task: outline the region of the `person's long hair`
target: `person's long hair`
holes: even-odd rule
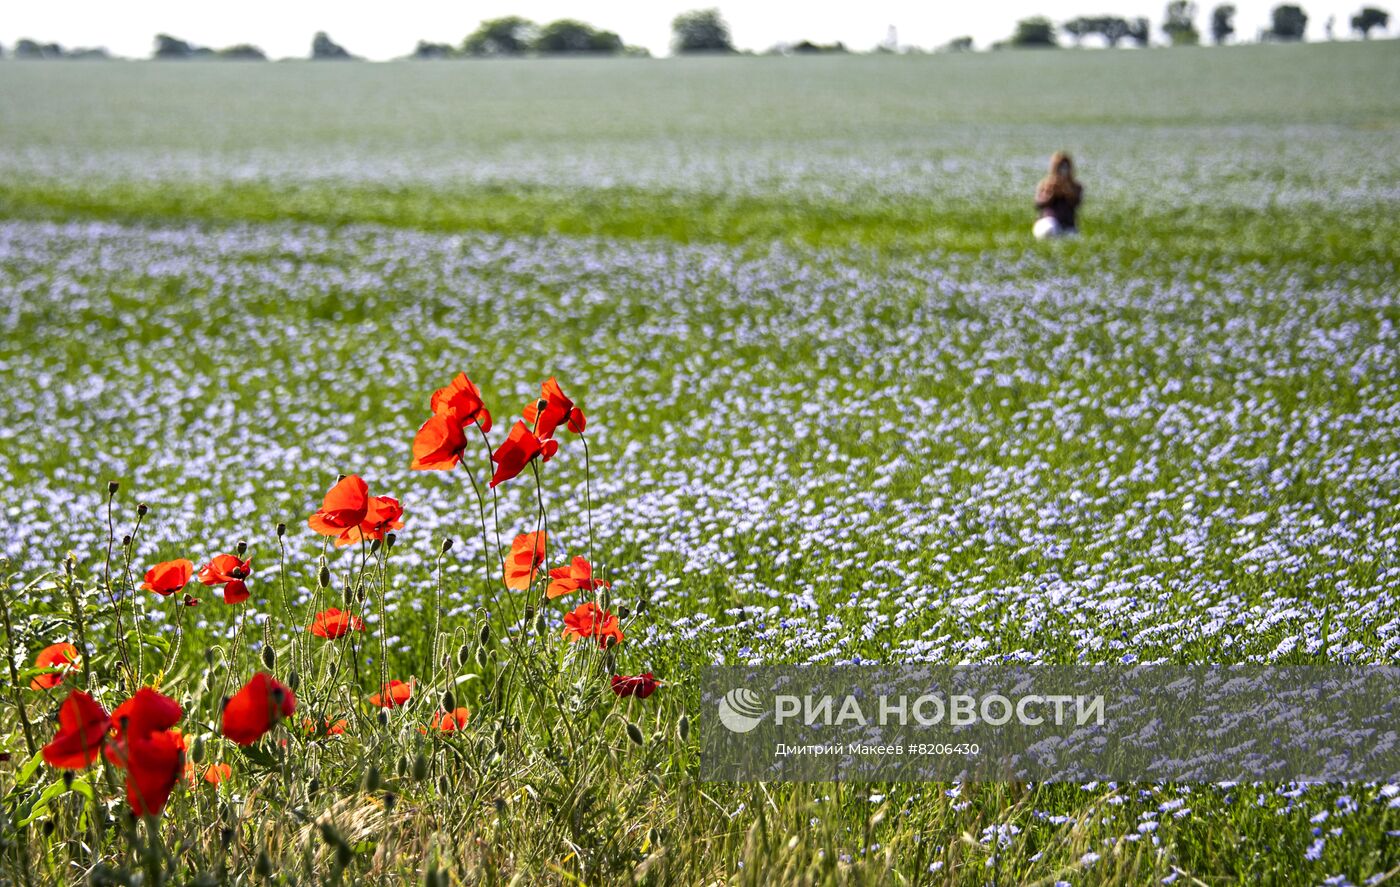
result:
[[[1082,191],[1073,174],[1073,161],[1065,151],[1056,151],[1051,157],[1048,175],[1038,184],[1038,192],[1043,199],[1056,198],[1077,198]]]

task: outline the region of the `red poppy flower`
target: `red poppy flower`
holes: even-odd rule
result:
[[[167,597],[188,583],[194,571],[194,565],[188,559],[178,559],[159,563],[151,567],[145,575],[141,588]]]
[[[584,433],[586,425],[586,418],[583,413],[562,391],[555,377],[551,377],[541,385],[541,397],[536,401],[526,406],[523,412],[525,422],[534,424],[534,434],[542,439],[551,439],[558,426],[566,423],[569,430],[576,434]]]
[[[317,614],[307,630],[317,637],[332,639],[337,639],[343,637],[350,631],[364,631],[364,623],[360,618],[337,608],[332,607]]]
[[[36,668],[53,668],[62,670],[38,675],[31,680],[30,689],[48,690],[64,682],[65,672],[79,667],[79,653],[72,643],[62,642],[47,646],[38,653],[34,662]]]
[[[517,590],[528,589],[538,575],[545,558],[547,539],[546,532],[533,532],[519,535],[514,541],[505,563],[504,574],[505,585],[509,588]]]
[[[547,589],[547,597],[551,599],[581,590],[590,591],[601,588],[610,588],[610,583],[604,580],[593,578],[591,564],[583,557],[575,557],[570,565],[549,570],[551,580]]]
[[[43,759],[51,766],[63,769],[83,769],[95,760],[112,725],[112,718],[89,694],[76,689],[71,691],[59,709],[59,728],[53,740],[42,748]]]
[[[305,731],[313,736],[321,736],[340,735],[345,733],[348,723],[346,719],[339,719],[333,722],[328,719],[323,719],[318,725],[315,720],[308,718],[303,720],[302,726]]]
[[[652,695],[660,684],[651,672],[635,676],[614,675],[611,679],[611,689],[620,697],[631,696],[644,699]]]
[[[129,732],[109,747],[108,759],[127,773],[125,781],[128,803],[136,816],[159,816],[185,767],[185,738],[179,730],[167,729],[140,735]]]
[[[229,604],[236,604],[247,600],[250,595],[245,580],[252,572],[251,559],[241,561],[236,555],[222,554],[212,559],[200,569],[198,576],[199,581],[207,586],[224,585],[224,601]]]
[[[608,638],[612,638],[614,643],[620,643],[625,639],[617,617],[608,611],[589,602],[581,604],[564,617],[563,637],[568,640],[575,641],[591,637],[597,639],[600,648],[607,648]]]
[[[369,697],[370,704],[377,707],[386,708],[392,708],[402,706],[408,702],[412,693],[412,682],[407,683],[397,680],[391,680],[381,688],[381,692],[373,694]]]
[[[497,466],[490,483],[493,488],[506,480],[516,477],[537,456],[542,457],[542,461],[547,462],[557,452],[558,442],[551,439],[543,441],[530,432],[524,422],[517,421],[505,441],[492,455],[492,460]]]
[[[141,687],[133,696],[122,703],[112,712],[111,718],[117,729],[118,737],[133,736],[144,738],[153,733],[171,728],[179,721],[182,715],[182,709],[176,701],[149,687]]]
[[[284,717],[290,716],[295,712],[296,700],[293,691],[264,672],[258,672],[226,703],[223,711],[222,734],[242,746],[250,745],[257,741]]]
[[[201,781],[216,786],[231,778],[232,768],[228,763],[220,763],[212,764],[200,771],[194,763],[186,763],[185,774],[187,780],[192,786]]]
[[[357,475],[346,475],[325,496],[322,507],[308,519],[308,525],[319,534],[336,537],[336,547],[343,547],[359,542],[363,539],[383,539],[387,530],[402,528],[402,508],[397,500],[387,496],[369,497],[366,483]]]
[[[463,427],[454,414],[434,414],[419,429],[413,443],[413,460],[410,466],[411,470],[452,470],[458,465],[467,446],[467,440]]]
[[[473,382],[463,373],[459,373],[449,385],[435,391],[430,400],[430,409],[434,415],[453,415],[462,429],[471,424],[479,424],[482,431],[490,432],[492,424],[492,419],[481,398],[479,391]]]
[[[451,732],[464,729],[469,721],[470,713],[466,707],[459,707],[450,712],[440,711],[434,714],[428,726],[419,728],[419,732],[425,734],[430,731]]]

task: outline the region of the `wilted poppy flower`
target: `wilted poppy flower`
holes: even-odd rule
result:
[[[504,574],[505,585],[509,588],[517,590],[524,590],[530,587],[538,576],[546,554],[547,535],[543,532],[533,532],[519,535],[514,541],[505,563]]]
[[[577,434],[583,433],[586,426],[586,418],[583,413],[562,391],[555,377],[551,377],[541,385],[541,397],[536,401],[526,406],[523,412],[525,422],[533,424],[535,435],[542,439],[551,439],[558,426],[566,423],[569,430]]]
[[[467,439],[462,425],[454,414],[434,414],[420,427],[413,442],[413,460],[410,466],[411,470],[452,470],[458,465],[467,446]]]
[[[296,700],[293,691],[264,672],[258,672],[226,703],[223,711],[222,734],[240,745],[247,746],[257,741],[284,717],[290,716],[295,712]]]
[[[350,631],[364,631],[364,623],[360,618],[337,608],[332,607],[317,614],[307,630],[317,637],[332,639],[337,639],[343,637]]]
[[[617,616],[591,602],[587,602],[580,605],[564,617],[563,639],[577,641],[586,638],[596,638],[601,648],[607,648],[609,637],[615,643],[621,643],[624,639]]]
[[[506,480],[516,477],[537,455],[547,462],[557,452],[558,442],[551,439],[542,441],[531,432],[524,422],[517,421],[506,439],[490,458],[497,466],[489,485],[493,488]]]
[[[185,776],[192,786],[200,781],[216,786],[231,778],[232,768],[228,763],[216,763],[203,768],[202,772],[192,763],[187,763],[185,769]]]
[[[72,643],[62,642],[47,646],[38,653],[34,662],[36,668],[53,668],[62,670],[38,675],[31,680],[30,687],[37,690],[48,690],[64,682],[65,672],[79,667],[79,653]]]
[[[303,720],[302,727],[307,733],[313,736],[327,736],[344,734],[348,725],[347,719],[339,719],[333,722],[328,719],[321,720],[319,724],[313,719],[308,718]]]
[[[407,703],[412,693],[412,682],[407,683],[397,680],[391,680],[381,688],[381,692],[372,694],[369,698],[371,705],[382,708],[392,708],[401,706]]]
[[[464,729],[469,721],[470,713],[466,707],[459,707],[450,712],[440,711],[434,714],[427,728],[420,727],[418,732],[425,733],[430,731],[451,732]]]
[[[492,419],[481,398],[479,391],[473,382],[463,373],[459,373],[449,385],[435,391],[430,400],[430,409],[434,415],[453,415],[461,428],[473,424],[479,424],[482,431],[490,432],[492,424]]]
[[[199,581],[206,586],[224,585],[224,602],[231,604],[240,603],[248,599],[249,593],[245,580],[252,572],[251,559],[243,560],[232,554],[221,554],[212,559],[200,569],[198,576]]]
[[[182,588],[190,579],[194,571],[194,565],[188,559],[178,559],[159,563],[151,567],[145,574],[142,589],[167,596]]]
[[[547,589],[547,597],[551,599],[581,590],[590,591],[601,588],[610,588],[610,582],[593,578],[591,564],[583,557],[574,557],[570,565],[549,570],[551,580]]]
[[[112,724],[111,716],[89,694],[76,689],[71,691],[59,709],[59,728],[53,740],[42,748],[43,759],[51,766],[64,769],[81,769],[87,767],[98,756]]]
[[[614,675],[611,679],[611,687],[614,693],[621,697],[632,696],[644,699],[650,696],[658,687],[659,683],[650,671],[636,676]]]

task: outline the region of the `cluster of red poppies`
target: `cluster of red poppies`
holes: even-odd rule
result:
[[[149,687],[143,687],[109,714],[90,694],[74,688],[59,708],[59,729],[52,741],[41,750],[45,761],[55,768],[81,770],[91,765],[99,754],[124,773],[127,799],[134,814],[159,816],[179,778],[187,772],[185,736],[175,726],[184,714],[178,702]],[[259,672],[224,705],[221,728],[223,735],[242,746],[253,744],[283,718],[294,713],[296,702],[293,692],[267,674]],[[216,764],[204,771],[203,779],[216,784],[232,773],[227,764]]]
[[[129,803],[138,815],[159,815],[181,773],[217,784],[232,773],[227,764],[210,765],[201,775],[185,762],[185,738],[175,726],[183,714],[177,702],[145,686],[109,714],[90,694],[74,688],[59,708],[59,732],[43,750],[44,759],[55,768],[86,769],[100,754],[125,773]],[[414,437],[413,470],[452,470],[462,461],[473,426],[488,449],[491,417],[475,384],[461,373],[449,385],[434,392],[430,400],[431,415]],[[536,458],[545,463],[559,451],[555,431],[561,427],[581,436],[588,420],[552,377],[537,400],[525,406],[504,442],[489,455],[493,465],[492,488],[521,474]],[[340,477],[307,523],[316,533],[334,538],[336,547],[384,540],[388,532],[403,527],[403,509],[396,498],[370,495],[366,482],[356,474]],[[294,692],[261,671],[224,704],[221,726],[223,735],[239,745],[251,745],[296,709]],[[625,640],[619,617],[594,601],[586,601],[564,616],[563,638],[570,641],[592,640],[604,651]],[[505,562],[504,583],[509,589],[528,590],[545,577],[547,536],[543,531],[518,535]],[[251,597],[247,581],[254,570],[241,545],[238,554],[218,554],[197,571],[198,581],[207,586],[222,585],[224,602],[237,605]],[[546,599],[610,589],[610,582],[594,577],[592,563],[577,555],[566,565],[547,571]],[[81,667],[79,650],[69,642],[46,646],[35,661],[43,669],[30,686],[48,690],[62,683],[67,672]],[[155,564],[146,572],[142,588],[165,597],[182,590],[197,572],[191,560],[177,559]],[[318,613],[306,630],[316,637],[334,641],[366,628],[360,617],[333,607]],[[649,697],[660,684],[650,672],[634,676],[613,675],[610,688],[620,696]],[[388,709],[408,704],[414,683],[391,680],[368,698],[370,705]],[[471,712],[461,707],[435,713],[423,731],[458,731],[466,726]],[[308,719],[302,724],[313,737],[344,733],[346,720],[316,722]],[[182,603],[193,607],[199,600],[186,594]]]

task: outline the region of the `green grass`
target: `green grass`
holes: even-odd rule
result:
[[[46,739],[57,699],[22,687],[4,695],[0,867],[13,883],[79,883],[159,871],[167,883],[893,883],[1301,883],[1396,878],[1400,811],[1379,786],[701,784],[697,668],[712,661],[993,661],[1004,655],[1050,662],[1395,662],[1397,479],[1400,60],[1391,41],[1376,44],[884,58],[344,65],[0,64],[0,554],[21,686],[34,649],[76,633],[70,587],[92,641],[87,673],[109,708],[132,682],[156,680],[181,703],[202,762],[230,762],[232,782],[177,790],[152,846],[98,769],[74,784],[30,760],[17,703]],[[543,473],[558,556],[594,547],[634,616],[615,665],[558,642],[559,603],[543,605],[548,630],[508,642],[521,599],[502,597],[467,479],[409,473],[407,451],[431,390],[462,369],[478,380],[500,428],[553,372],[588,412],[595,539],[586,533],[582,449],[571,438]],[[152,508],[134,544],[132,575],[160,557],[203,559],[246,538],[257,564],[248,626],[202,587],[169,668],[175,608],[143,593],[123,605],[145,661],[124,677],[108,592],[130,590],[122,541],[139,500]],[[318,586],[321,546],[304,525],[327,485],[347,470],[405,501],[406,525],[384,566],[329,552],[330,588]],[[218,737],[224,684],[253,672],[267,648],[279,679],[298,671],[302,712],[349,719],[347,736],[310,742],[293,722],[247,752]],[[1050,149],[1074,150],[1089,192],[1079,242],[1031,243],[1029,195]],[[348,660],[299,631],[310,611],[347,600],[371,621],[358,655]],[[421,683],[414,706],[382,721],[362,700],[383,670]],[[534,529],[534,486],[526,479],[502,487],[501,535]],[[474,713],[467,731],[442,738],[417,732],[448,689]],[[616,701],[603,680],[612,671],[653,671],[668,683],[648,700]],[[118,478],[116,578],[104,579],[106,481]],[[441,590],[447,611],[440,640],[429,617]]]

